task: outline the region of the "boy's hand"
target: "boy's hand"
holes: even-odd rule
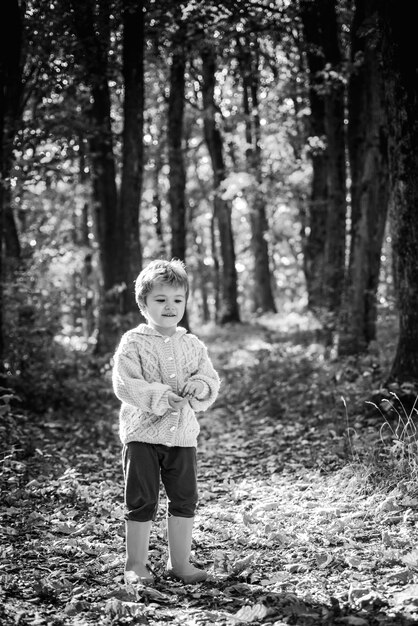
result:
[[[188,381],[184,386],[182,390],[182,395],[186,398],[194,398],[200,396],[204,391],[205,385],[200,381]]]
[[[169,392],[167,398],[169,404],[172,409],[178,410],[187,403],[187,398],[182,398],[184,397],[179,396],[173,392]]]

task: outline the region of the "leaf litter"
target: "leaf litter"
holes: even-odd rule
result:
[[[55,413],[43,424],[24,413],[12,419],[6,432],[1,475],[0,623],[5,625],[182,624],[197,626],[208,624],[273,624],[380,626],[418,624],[418,494],[414,486],[395,481],[384,490],[371,488],[366,465],[358,461],[379,443],[379,422],[362,407],[370,391],[370,376],[363,377],[365,364],[347,367],[326,359],[321,346],[288,343],[268,328],[250,324],[208,333],[205,339],[223,380],[221,395],[212,409],[199,417],[202,427],[199,452],[200,500],[193,541],[193,559],[211,574],[205,583],[185,586],[164,576],[167,553],[164,494],[151,537],[150,564],[157,579],[153,588],[127,588],[123,583],[124,533],[120,447],[117,437],[117,403],[111,394],[109,378],[104,377],[100,403],[87,415]],[[347,406],[354,417],[347,423]]]

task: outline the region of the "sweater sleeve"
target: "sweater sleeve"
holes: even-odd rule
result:
[[[207,410],[214,402],[218,395],[220,387],[220,379],[215,369],[214,368],[206,347],[200,340],[197,340],[199,345],[200,353],[199,363],[197,371],[188,380],[203,382],[205,389],[201,396],[189,400],[190,406],[197,412],[201,412]]]
[[[154,414],[160,416],[164,415],[169,408],[168,399],[167,399],[170,386],[159,382],[148,382],[144,379],[137,351],[133,342],[124,342],[122,341],[114,356],[114,364],[112,374],[112,380],[114,392],[120,401],[139,408],[142,412]]]

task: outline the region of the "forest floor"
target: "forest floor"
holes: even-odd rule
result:
[[[108,368],[94,376],[95,399],[83,413],[73,409],[86,381],[75,386],[67,407],[52,408],[43,416],[1,410],[0,447],[2,454],[0,529],[0,622],[3,626],[165,624],[193,626],[254,624],[315,626],[322,625],[382,626],[418,624],[418,486],[402,464],[414,460],[394,450],[393,431],[408,418],[400,412],[381,413],[365,402],[377,391],[393,347],[393,338],[383,337],[384,352],[377,348],[360,359],[333,360],[297,318],[291,334],[273,317],[264,323],[202,329],[201,335],[222,378],[222,391],[215,405],[199,418],[202,426],[199,447],[200,500],[193,545],[193,560],[211,573],[204,583],[186,586],[165,577],[166,545],[164,493],[151,538],[150,563],[157,577],[155,586],[141,590],[127,589],[123,583],[124,541],[120,447],[117,435],[118,404],[111,391]]]

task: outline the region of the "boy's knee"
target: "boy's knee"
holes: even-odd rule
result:
[[[196,511],[197,505],[197,501],[183,502],[176,502],[170,501],[168,504],[168,512],[169,516],[184,517],[194,517]]]
[[[154,521],[156,517],[158,507],[158,503],[149,503],[141,506],[137,508],[131,508],[127,507],[125,514],[125,520],[144,522],[149,521]]]

